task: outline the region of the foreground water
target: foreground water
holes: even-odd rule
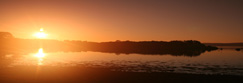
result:
[[[161,55],[152,55],[130,54],[119,54],[111,53],[93,52],[87,51],[89,52],[60,52],[46,53],[44,49],[41,48],[34,53],[22,54],[12,54],[1,56],[1,66],[0,64],[1,69],[20,67],[21,66],[26,67],[30,66],[43,67],[47,66],[63,68],[70,67],[81,67],[79,66],[90,68],[98,68],[107,69],[111,71],[128,72],[168,72],[198,74],[211,74],[230,75],[234,75],[243,76],[243,51],[237,51],[233,49],[229,49],[219,50],[208,52],[203,53],[197,56],[183,56]]]

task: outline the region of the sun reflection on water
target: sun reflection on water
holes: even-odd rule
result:
[[[34,56],[38,58],[38,65],[43,65],[43,58],[45,57],[45,53],[43,52],[43,48],[41,48],[37,51],[39,52],[34,55]]]

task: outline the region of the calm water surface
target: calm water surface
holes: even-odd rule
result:
[[[35,52],[37,53],[21,54],[13,54],[1,56],[2,59],[1,64],[1,68],[15,67],[20,66],[40,66],[38,67],[47,66],[70,67],[70,66],[75,67],[84,66],[94,68],[106,68],[112,71],[133,72],[168,72],[185,73],[202,74],[206,74],[239,75],[243,76],[243,51],[237,51],[233,49],[229,49],[219,50],[208,52],[202,53],[201,55],[192,57],[184,56],[160,55],[152,55],[130,54],[118,54],[112,53],[90,52],[61,52],[49,53],[45,53],[45,49],[40,49]]]

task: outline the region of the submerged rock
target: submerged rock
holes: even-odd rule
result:
[[[237,51],[238,51],[242,50],[239,48],[234,49]]]

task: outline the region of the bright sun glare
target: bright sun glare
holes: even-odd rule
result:
[[[45,34],[43,28],[41,28],[40,31],[34,34],[35,37],[42,39],[47,37],[47,36],[46,32]]]
[[[44,53],[42,48],[39,49],[37,54],[35,54],[36,57],[41,58],[45,56],[45,53]]]
[[[45,53],[44,53],[42,48],[39,48],[38,53],[37,52],[34,56],[38,58],[38,65],[43,65],[43,58],[45,57]]]

